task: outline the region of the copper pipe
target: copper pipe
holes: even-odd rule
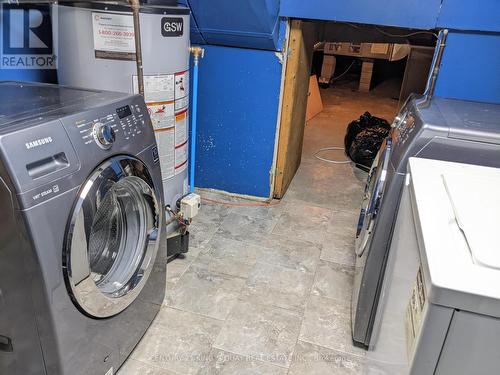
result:
[[[144,77],[143,72],[142,49],[141,39],[140,22],[140,5],[139,0],[129,0],[130,5],[132,9],[133,15],[134,30],[135,50],[136,63],[138,86],[138,90],[140,95],[144,96]]]
[[[189,48],[189,52],[193,55],[194,59],[194,64],[197,65],[198,65],[200,57],[202,58],[204,57],[205,49],[198,46],[193,46]]]

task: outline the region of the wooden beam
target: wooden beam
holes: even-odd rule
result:
[[[287,53],[288,57],[285,77],[280,128],[275,176],[274,197],[279,198],[283,197],[297,170],[300,165],[303,140],[311,64],[314,44],[316,40],[316,25],[311,22],[292,20],[290,30]]]

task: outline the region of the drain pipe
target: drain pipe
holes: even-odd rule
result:
[[[432,61],[431,69],[424,93],[424,100],[419,104],[424,107],[428,106],[434,94],[435,87],[436,83],[439,73],[448,32],[448,29],[444,29],[439,32],[437,43],[437,48]]]
[[[195,173],[196,147],[197,123],[197,112],[198,90],[198,71],[199,59],[204,57],[204,49],[200,47],[190,47],[190,53],[192,53],[194,58],[193,75],[193,87],[192,100],[191,123],[191,133],[190,162],[189,181],[189,185],[190,193],[194,193]]]
[[[128,0],[132,9],[133,17],[134,32],[135,50],[136,63],[138,86],[138,93],[144,97],[144,77],[143,72],[142,49],[141,39],[140,22],[140,4],[139,0]]]

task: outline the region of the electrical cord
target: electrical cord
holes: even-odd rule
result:
[[[437,34],[431,31],[425,30],[420,30],[413,32],[405,34],[393,34],[386,31],[377,26],[373,26],[377,31],[384,35],[391,37],[408,37],[420,34],[430,34],[437,38],[438,36]],[[346,22],[342,22],[345,24],[349,26],[357,29],[361,29],[362,28],[358,25],[352,23]]]
[[[179,212],[175,212],[171,209],[170,205],[166,205],[165,208],[166,212],[170,214],[170,218],[165,224],[165,225],[169,225],[174,222],[176,222],[180,225],[182,226],[183,230],[187,230],[188,226],[191,224],[191,220],[184,220]]]
[[[318,155],[320,153],[324,151],[335,150],[335,151],[342,150],[343,152],[344,148],[342,147],[325,147],[327,148],[322,148],[317,151],[314,155],[314,157],[325,162],[336,164],[348,164],[352,162],[351,160],[343,160],[341,161],[324,158]]]
[[[365,164],[356,163],[351,160],[334,160],[326,158],[324,158],[318,155],[320,153],[324,151],[332,150],[339,151],[337,150],[342,150],[343,152],[344,148],[342,147],[325,147],[327,148],[322,148],[317,151],[314,155],[314,157],[322,161],[334,164],[348,164],[353,163],[357,166],[363,170],[368,171],[369,171],[371,167],[364,165]]]
[[[356,60],[357,59],[353,59],[353,60],[346,70],[342,73],[339,75],[335,77],[331,77],[330,82],[337,80],[344,76],[344,75],[348,73],[348,72],[354,64]]]
[[[248,203],[244,202],[235,202],[227,201],[215,200],[207,198],[202,197],[202,201],[206,201],[205,202],[217,204],[229,206],[246,207],[262,207],[275,206],[281,203],[281,201],[272,201],[259,203],[257,202]]]
[[[377,26],[374,26],[375,29],[382,34],[383,34],[390,37],[408,37],[420,34],[428,34],[432,35],[437,38],[438,36],[437,34],[431,31],[421,30],[405,34],[393,34],[385,31],[381,29]]]

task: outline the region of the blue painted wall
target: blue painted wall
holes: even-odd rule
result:
[[[353,0],[349,1],[333,0],[280,0],[280,16],[298,18],[340,21],[421,29],[446,28],[461,30],[494,31],[500,31],[500,0],[480,0],[476,1],[466,0],[384,0],[380,1],[366,0]]]
[[[352,0],[348,1],[338,0],[281,0],[280,5],[280,16],[287,17],[308,19],[329,20],[382,25],[428,29],[435,27],[437,17],[441,4],[441,0],[384,0],[380,1],[366,0]]]
[[[500,31],[500,0],[480,0],[476,1],[466,0],[443,0],[440,12],[437,21],[436,27],[460,30],[493,31]]]
[[[281,41],[284,35],[284,22],[279,17],[279,0],[200,0],[180,0],[179,4],[190,7],[192,11],[191,22],[192,43],[220,45],[269,50],[280,50],[282,45]]]
[[[435,95],[460,99],[500,103],[500,34],[463,32],[451,31],[448,36],[444,53],[440,72],[436,84]]]
[[[274,52],[217,46],[206,46],[205,58],[200,62],[199,97],[196,173],[195,187],[213,188],[234,193],[264,197],[270,197],[270,173],[273,161],[279,101],[282,67]]]

